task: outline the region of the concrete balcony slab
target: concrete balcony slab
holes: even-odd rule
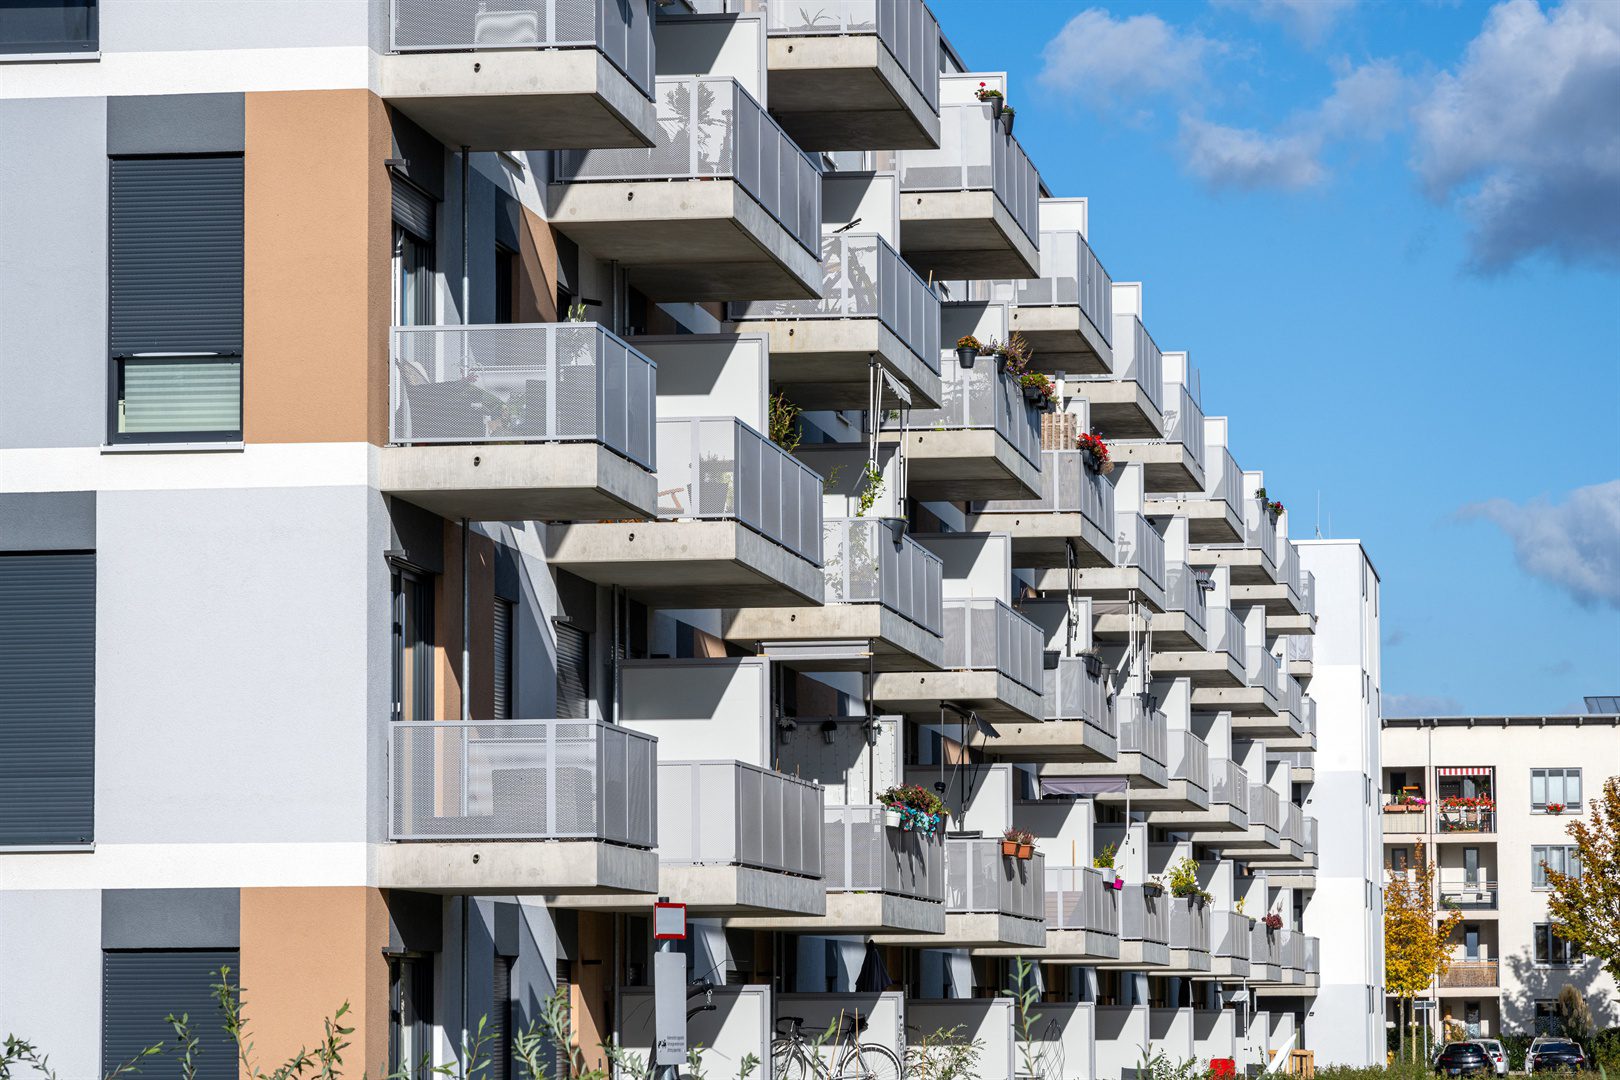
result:
[[[1070,374],[1111,375],[1113,362],[1112,347],[1077,304],[1054,304],[1050,305],[1015,305],[1011,312],[1010,329],[1021,334],[1039,358],[1043,368]]]
[[[931,947],[935,944],[935,936],[946,934],[947,916],[944,903],[887,893],[869,892],[827,892],[825,913],[814,916],[746,916],[727,919],[727,927],[734,928],[825,935],[883,934],[916,936],[909,943]]]
[[[931,149],[940,146],[940,117],[886,46],[875,34],[786,34],[773,31],[767,43],[771,114],[798,145],[808,150],[864,150]]]
[[[912,407],[937,407],[941,400],[940,372],[929,367],[888,327],[877,318],[807,319],[748,319],[736,323],[737,333],[763,333],[769,336],[771,382],[796,404],[810,410],[866,409],[870,391],[870,368],[873,360],[909,391]]]
[[[970,280],[990,278],[1033,278],[1039,276],[1039,248],[992,190],[932,191],[901,190],[900,251],[919,273],[937,280]]]
[[[1298,616],[1302,614],[1298,597],[1288,585],[1280,583],[1261,584],[1234,584],[1231,589],[1231,603],[1233,607],[1260,605],[1266,609],[1268,621],[1268,632],[1270,632],[1270,619],[1274,616]]]
[[[1202,569],[1213,569],[1224,566],[1229,568],[1232,586],[1273,585],[1277,583],[1277,568],[1271,556],[1258,548],[1240,547],[1215,547],[1196,544],[1190,547],[1188,561],[1191,566]]]
[[[1035,962],[1065,965],[1104,963],[1119,960],[1121,951],[1119,936],[1091,930],[1057,929],[1048,927],[1043,945],[1032,948],[986,947],[971,949],[974,956],[1005,957],[1022,957]]]
[[[880,945],[900,944],[933,948],[986,948],[1000,946],[1036,947],[1043,943],[1047,932],[1044,920],[991,912],[947,912],[943,934],[922,939],[913,936],[898,936],[887,934],[874,934],[872,940]]]
[[[1032,498],[1039,494],[1040,470],[997,431],[984,428],[905,431],[903,453],[907,463],[907,494],[914,498],[949,501]],[[896,432],[883,435],[884,443],[900,443],[903,434]]]
[[[723,520],[575,523],[548,531],[547,563],[598,584],[623,586],[633,596],[652,607],[769,607],[821,605],[825,586],[822,569],[738,522]]]
[[[1117,462],[1136,462],[1143,465],[1144,490],[1147,495],[1183,493],[1202,490],[1204,486],[1204,474],[1202,465],[1194,454],[1181,441],[1161,442],[1119,442],[1111,445],[1112,455]]]
[[[1172,610],[1154,612],[1152,619],[1155,649],[1183,650],[1183,654],[1192,650],[1201,650],[1207,648],[1208,634],[1206,628],[1185,612]],[[1132,616],[1126,611],[1104,610],[1094,618],[1093,634],[1098,640],[1127,641],[1131,633]],[[1139,617],[1136,628],[1139,633],[1144,628]]]
[[[1075,592],[1093,598],[1093,612],[1101,612],[1099,620],[1120,614],[1117,609],[1111,610],[1106,603],[1125,604],[1132,594],[1151,611],[1155,613],[1155,632],[1160,614],[1167,610],[1167,600],[1164,585],[1152,579],[1138,567],[1081,567],[1076,573]],[[1043,591],[1064,592],[1070,588],[1069,574],[1063,568],[1040,569],[1034,576],[1033,586]],[[1100,632],[1094,627],[1094,635]]]
[[[722,636],[795,669],[813,671],[910,671],[939,669],[944,659],[943,639],[880,604],[831,603],[821,607],[727,609],[722,612]],[[829,648],[815,648],[824,642]]]
[[[662,895],[682,898],[690,911],[708,916],[731,916],[772,913],[819,915],[825,913],[828,894],[820,878],[803,877],[739,865],[664,865],[660,867],[658,892]]]
[[[577,443],[389,446],[380,449],[378,457],[378,489],[450,519],[573,521],[655,517],[657,508],[655,475],[597,443]]]
[[[955,670],[951,671],[879,672],[872,680],[873,705],[888,712],[938,715],[941,703],[948,702],[975,712],[983,719],[993,724],[1040,721],[1044,708],[1042,695],[999,672],[990,670]]]
[[[1273,614],[1268,610],[1266,617],[1266,629],[1268,636],[1282,635],[1301,636],[1314,636],[1316,620],[1315,616],[1307,613],[1291,614]],[[1310,667],[1308,661],[1305,666]]]
[[[377,887],[459,895],[502,894],[543,895],[602,894],[641,894],[655,891],[660,883],[657,851],[592,840],[559,840],[555,841],[420,841],[391,843],[373,846],[371,877]]]
[[[1114,545],[1110,534],[1079,512],[1058,512],[1033,509],[1020,511],[979,512],[968,516],[967,531],[1005,533],[1011,537],[1014,565],[1020,568],[1059,570],[1067,566],[1067,553],[1072,545],[1078,565],[1089,568],[1112,568]]]
[[[1089,381],[1074,384],[1069,391],[1087,399],[1092,427],[1114,446],[1114,440],[1139,439],[1162,439],[1164,435],[1164,419],[1161,410],[1141,384],[1131,379]]]
[[[1244,535],[1242,518],[1227,500],[1214,498],[1188,498],[1162,495],[1155,497],[1150,493],[1145,502],[1144,514],[1149,517],[1180,517],[1186,519],[1189,541],[1193,544],[1241,544]]]
[[[1091,723],[1080,720],[1046,720],[1029,723],[1000,724],[996,728],[997,735],[983,740],[983,750],[989,755],[1018,763],[1075,762],[1114,763],[1118,757],[1118,740],[1116,736]]]
[[[1152,675],[1173,678],[1188,678],[1195,690],[1201,688],[1235,688],[1244,686],[1246,675],[1243,663],[1225,651],[1155,651],[1151,658]],[[1154,630],[1157,639],[1159,618],[1155,617]]]
[[[1282,704],[1277,694],[1269,689],[1257,686],[1221,687],[1200,687],[1194,686],[1191,697],[1191,706],[1195,711],[1232,712],[1235,734],[1241,720],[1244,734],[1260,730],[1253,725],[1263,725],[1268,718],[1273,719],[1278,716]],[[1285,732],[1289,730],[1285,721],[1280,730]],[[1279,730],[1274,722],[1269,730]]]

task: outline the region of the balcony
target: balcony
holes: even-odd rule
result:
[[[650,150],[562,150],[556,155],[548,221],[601,260],[620,262],[628,284],[655,302],[814,298],[821,286],[820,178],[811,162],[749,94],[732,78],[658,78],[657,83],[658,126]]]
[[[1158,627],[1158,615],[1169,608],[1166,594],[1167,576],[1165,541],[1152,522],[1136,511],[1115,509],[1113,535],[1114,566],[1101,568],[1081,567],[1076,573],[1055,568],[1036,574],[1033,583],[1037,588],[1059,591],[1073,590],[1107,605],[1100,606],[1094,633],[1104,640],[1125,640],[1131,631],[1131,617],[1126,605],[1134,595],[1155,618],[1155,631]],[[1184,626],[1179,618],[1166,619],[1166,626]]]
[[[1242,541],[1234,545],[1204,546],[1194,547],[1190,561],[1196,566],[1211,569],[1221,566],[1229,567],[1233,602],[1239,602],[1238,587],[1275,586],[1279,582],[1277,558],[1278,542],[1276,520],[1257,498],[1247,497],[1239,499],[1243,523]]]
[[[1210,972],[1214,975],[1227,978],[1244,978],[1249,974],[1252,945],[1251,921],[1247,916],[1228,910],[1214,912],[1211,934],[1212,947]]]
[[[617,336],[595,324],[394,327],[391,338],[389,445],[378,455],[380,489],[451,519],[560,521],[653,517],[657,504],[654,472],[656,364]]]
[[[974,280],[967,282],[967,299],[1009,304],[1011,310],[1010,330],[1020,333],[1040,359],[1043,369],[1078,375],[1108,375],[1112,369],[1112,280],[1079,231],[1043,231],[1040,236],[1040,276],[1026,279]]]
[[[1208,652],[1210,616],[1205,591],[1192,569],[1181,560],[1166,563],[1163,579],[1165,600],[1164,611],[1153,617],[1154,647],[1171,652],[1180,651]],[[1161,538],[1157,547],[1162,551],[1164,545]]]
[[[1079,962],[1117,960],[1120,954],[1120,893],[1106,883],[1104,871],[1089,867],[1047,867],[1045,873],[1046,943],[1035,958],[1045,962]]]
[[[968,526],[969,531],[1007,533],[1011,538],[1015,566],[1022,568],[1065,569],[1071,556],[1077,566],[1089,568],[1113,568],[1115,560],[1114,521],[1114,481],[1089,467],[1083,450],[1044,450],[1039,457],[1038,497],[1033,499],[996,499],[973,504]]]
[[[823,599],[821,481],[814,473],[743,422],[727,417],[662,419],[657,422],[658,521],[573,524],[547,532],[548,563],[599,584],[621,586],[650,607],[723,607],[820,605]]]
[[[828,519],[823,523],[822,570],[825,582],[825,606],[806,608],[751,607],[726,610],[721,620],[725,639],[752,646],[761,653],[804,670],[899,670],[938,669],[944,662],[942,582],[943,564],[939,557],[906,535],[896,533],[896,522],[869,518]],[[846,648],[848,642],[862,643],[859,650]]]
[[[1169,901],[1171,913],[1170,924],[1170,969],[1186,974],[1211,971],[1211,945],[1210,908],[1206,902],[1196,897],[1171,897]]]
[[[766,4],[771,112],[799,145],[812,150],[847,150],[920,149],[940,146],[939,83],[940,32],[937,21],[922,0],[833,0],[810,7],[791,2]]]
[[[1042,712],[1042,636],[1040,628],[997,599],[981,598],[943,600],[944,671],[881,672],[873,678],[873,702],[893,712],[937,714],[941,702],[952,702],[993,723],[1040,720]]]
[[[379,886],[445,893],[559,894],[646,893],[658,887],[658,848],[656,738],[592,720],[506,721],[391,723],[388,728],[389,842],[376,851]]]
[[[729,304],[728,313],[739,333],[766,333],[770,338],[771,382],[803,409],[864,409],[870,406],[871,366],[874,361],[908,391],[913,406],[933,406],[940,402],[940,300],[887,242],[877,235],[842,234],[821,239],[822,299],[755,301]]]
[[[654,58],[652,5],[644,0],[508,0],[497,10],[487,10],[482,0],[391,0],[390,52],[379,60],[380,96],[447,146],[492,151],[651,146],[658,129],[652,97]]]
[[[1194,688],[1192,695],[1193,709],[1232,712],[1232,734],[1248,738],[1285,737],[1293,732],[1286,718],[1278,718],[1283,709],[1281,664],[1277,657],[1246,636],[1244,644],[1246,651],[1244,685],[1239,687]]]
[[[941,361],[941,407],[911,410],[903,430],[898,420],[885,420],[885,440],[902,442],[907,466],[907,494],[913,498],[948,501],[1032,497],[1040,491],[1041,452],[1039,411],[1025,396],[1012,375],[986,357],[965,370],[951,357]]]
[[[1188,624],[1202,632],[1202,643],[1195,637],[1184,643],[1162,646],[1151,655],[1151,671],[1156,676],[1189,678],[1193,691],[1195,708],[1201,700],[1197,695],[1203,690],[1236,689],[1244,687],[1246,680],[1246,638],[1244,623],[1226,606],[1209,607],[1196,572],[1175,563],[1170,569],[1171,585],[1167,602],[1172,611],[1186,609],[1178,604],[1188,603],[1203,609],[1195,624],[1188,618]],[[1181,597],[1181,591],[1189,587],[1199,592],[1197,597]],[[1160,617],[1156,616],[1154,621],[1155,643],[1157,647]],[[1184,573],[1183,584],[1178,583],[1178,570]]]
[[[1161,395],[1164,439],[1145,442],[1122,442],[1115,444],[1114,453],[1118,460],[1142,463],[1144,472],[1144,490],[1149,495],[1196,492],[1204,488],[1204,417],[1199,405],[1185,385],[1179,382],[1165,382]],[[1081,389],[1089,392],[1090,386]]]
[[[1112,339],[1114,363],[1111,376],[1079,378],[1072,390],[1087,399],[1093,428],[1112,444],[1115,440],[1160,439],[1165,437],[1163,369],[1162,353],[1137,315],[1119,310],[1116,303],[1113,315]]]
[[[1272,865],[1286,862],[1290,865],[1298,865],[1285,859],[1280,853],[1285,849],[1283,797],[1267,784],[1250,781],[1247,794],[1246,828],[1242,830],[1232,829],[1194,832],[1191,837],[1194,843],[1205,844],[1236,858],[1259,865]]]
[[[1304,686],[1308,686],[1314,672],[1314,649],[1312,636],[1291,635],[1286,638],[1285,655],[1288,674],[1299,680]],[[1312,585],[1314,590],[1314,575],[1310,575]]]
[[[1187,521],[1189,543],[1197,545],[1241,545],[1244,538],[1242,513],[1239,507],[1242,500],[1242,470],[1225,446],[1209,444],[1206,437],[1203,456],[1201,496],[1153,495],[1151,482],[1146,507],[1150,515],[1184,517]],[[1222,419],[1214,422],[1225,425]]]
[[[1435,805],[1435,832],[1442,838],[1450,835],[1495,833],[1495,804],[1489,797],[1473,797],[1451,796],[1441,798]]]
[[[1118,732],[1102,666],[1092,657],[1045,654],[1043,676],[1043,722],[1003,724],[983,743],[986,753],[1021,763],[1036,763],[1046,761],[1079,762],[1115,762],[1118,752]]]
[[[1442,867],[1437,893],[1441,908],[1449,910],[1457,910],[1473,913],[1495,913],[1498,909],[1498,890],[1496,882],[1484,880],[1482,876],[1473,882],[1453,880]]]
[[[1117,963],[1098,965],[1136,970],[1146,967],[1162,968],[1170,964],[1171,898],[1160,889],[1150,894],[1142,884],[1130,883],[1119,893],[1120,909],[1120,955]]]
[[[1440,976],[1439,985],[1441,989],[1494,989],[1500,987],[1499,972],[1499,962],[1494,960],[1464,959],[1451,961],[1448,969],[1444,975]]]
[[[659,893],[682,897],[689,907],[713,914],[790,913],[820,915],[826,910],[823,858],[824,795],[821,786],[738,760],[660,762],[658,766]]]
[[[1262,920],[1256,919],[1250,925],[1250,984],[1277,984],[1283,981],[1282,952],[1280,936],[1284,931],[1268,929]]]
[[[946,893],[947,931],[941,946],[1041,946],[1046,932],[1045,913],[1044,855],[1038,852],[1028,860],[1002,855],[1000,839],[953,837],[946,838]]]
[[[1278,751],[1302,750],[1313,751],[1316,747],[1316,701],[1304,692],[1299,682],[1294,676],[1285,674],[1282,678],[1284,691],[1282,709],[1278,720],[1286,718],[1289,725],[1289,733],[1268,740],[1268,749]]]
[[[1162,712],[1150,711],[1138,694],[1122,693],[1113,700],[1118,729],[1118,756],[1116,761],[1092,762],[1063,761],[1043,765],[1040,770],[1042,777],[1120,777],[1126,780],[1129,792],[1108,792],[1096,796],[1097,802],[1121,806],[1129,799],[1134,806],[1159,793],[1169,786],[1170,739],[1167,720]]]
[[[939,149],[902,149],[897,156],[901,200],[900,237],[902,254],[920,273],[941,280],[1039,277],[1039,175],[1021,146],[992,115],[991,105],[975,102],[941,106]]]
[[[1422,835],[1428,833],[1427,804],[1399,803],[1384,804],[1382,816],[1382,831],[1385,836],[1407,836]]]
[[[1306,589],[1295,546],[1286,536],[1274,536],[1275,568],[1275,583],[1232,585],[1232,599],[1233,605],[1258,604],[1265,608],[1268,632],[1272,634],[1314,634],[1314,622],[1304,600]]]
[[[1313,936],[1304,936],[1304,965],[1302,969],[1303,983],[1305,987],[1313,989],[1318,987],[1320,983],[1320,939]]]

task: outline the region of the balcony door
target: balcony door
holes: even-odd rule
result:
[[[433,697],[433,626],[431,578],[399,567],[394,571],[392,581],[392,619],[393,699],[391,720],[405,722],[434,720]]]

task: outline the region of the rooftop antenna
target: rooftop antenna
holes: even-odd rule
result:
[[[1315,530],[1315,539],[1322,539],[1321,524],[1321,495],[1319,489],[1317,493],[1317,506]]]

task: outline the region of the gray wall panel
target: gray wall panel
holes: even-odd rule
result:
[[[112,97],[107,101],[107,152],[112,155],[175,154],[226,152],[240,153],[245,150],[244,94],[239,93],[185,94]]]
[[[107,890],[102,893],[101,941],[103,949],[218,949],[238,947],[240,939],[240,898],[238,889],[136,889],[132,890]]]
[[[380,45],[387,41],[386,0],[371,4],[362,0],[218,0],[143,0],[137,3],[102,3],[101,47],[104,52],[179,51],[214,49],[259,49]]]
[[[0,100],[0,147],[28,147],[28,153],[0,153],[0,448],[98,446],[106,440],[107,189],[106,98]]]
[[[94,491],[71,492],[0,493],[0,551],[39,551],[90,550],[95,547],[96,496]]]

